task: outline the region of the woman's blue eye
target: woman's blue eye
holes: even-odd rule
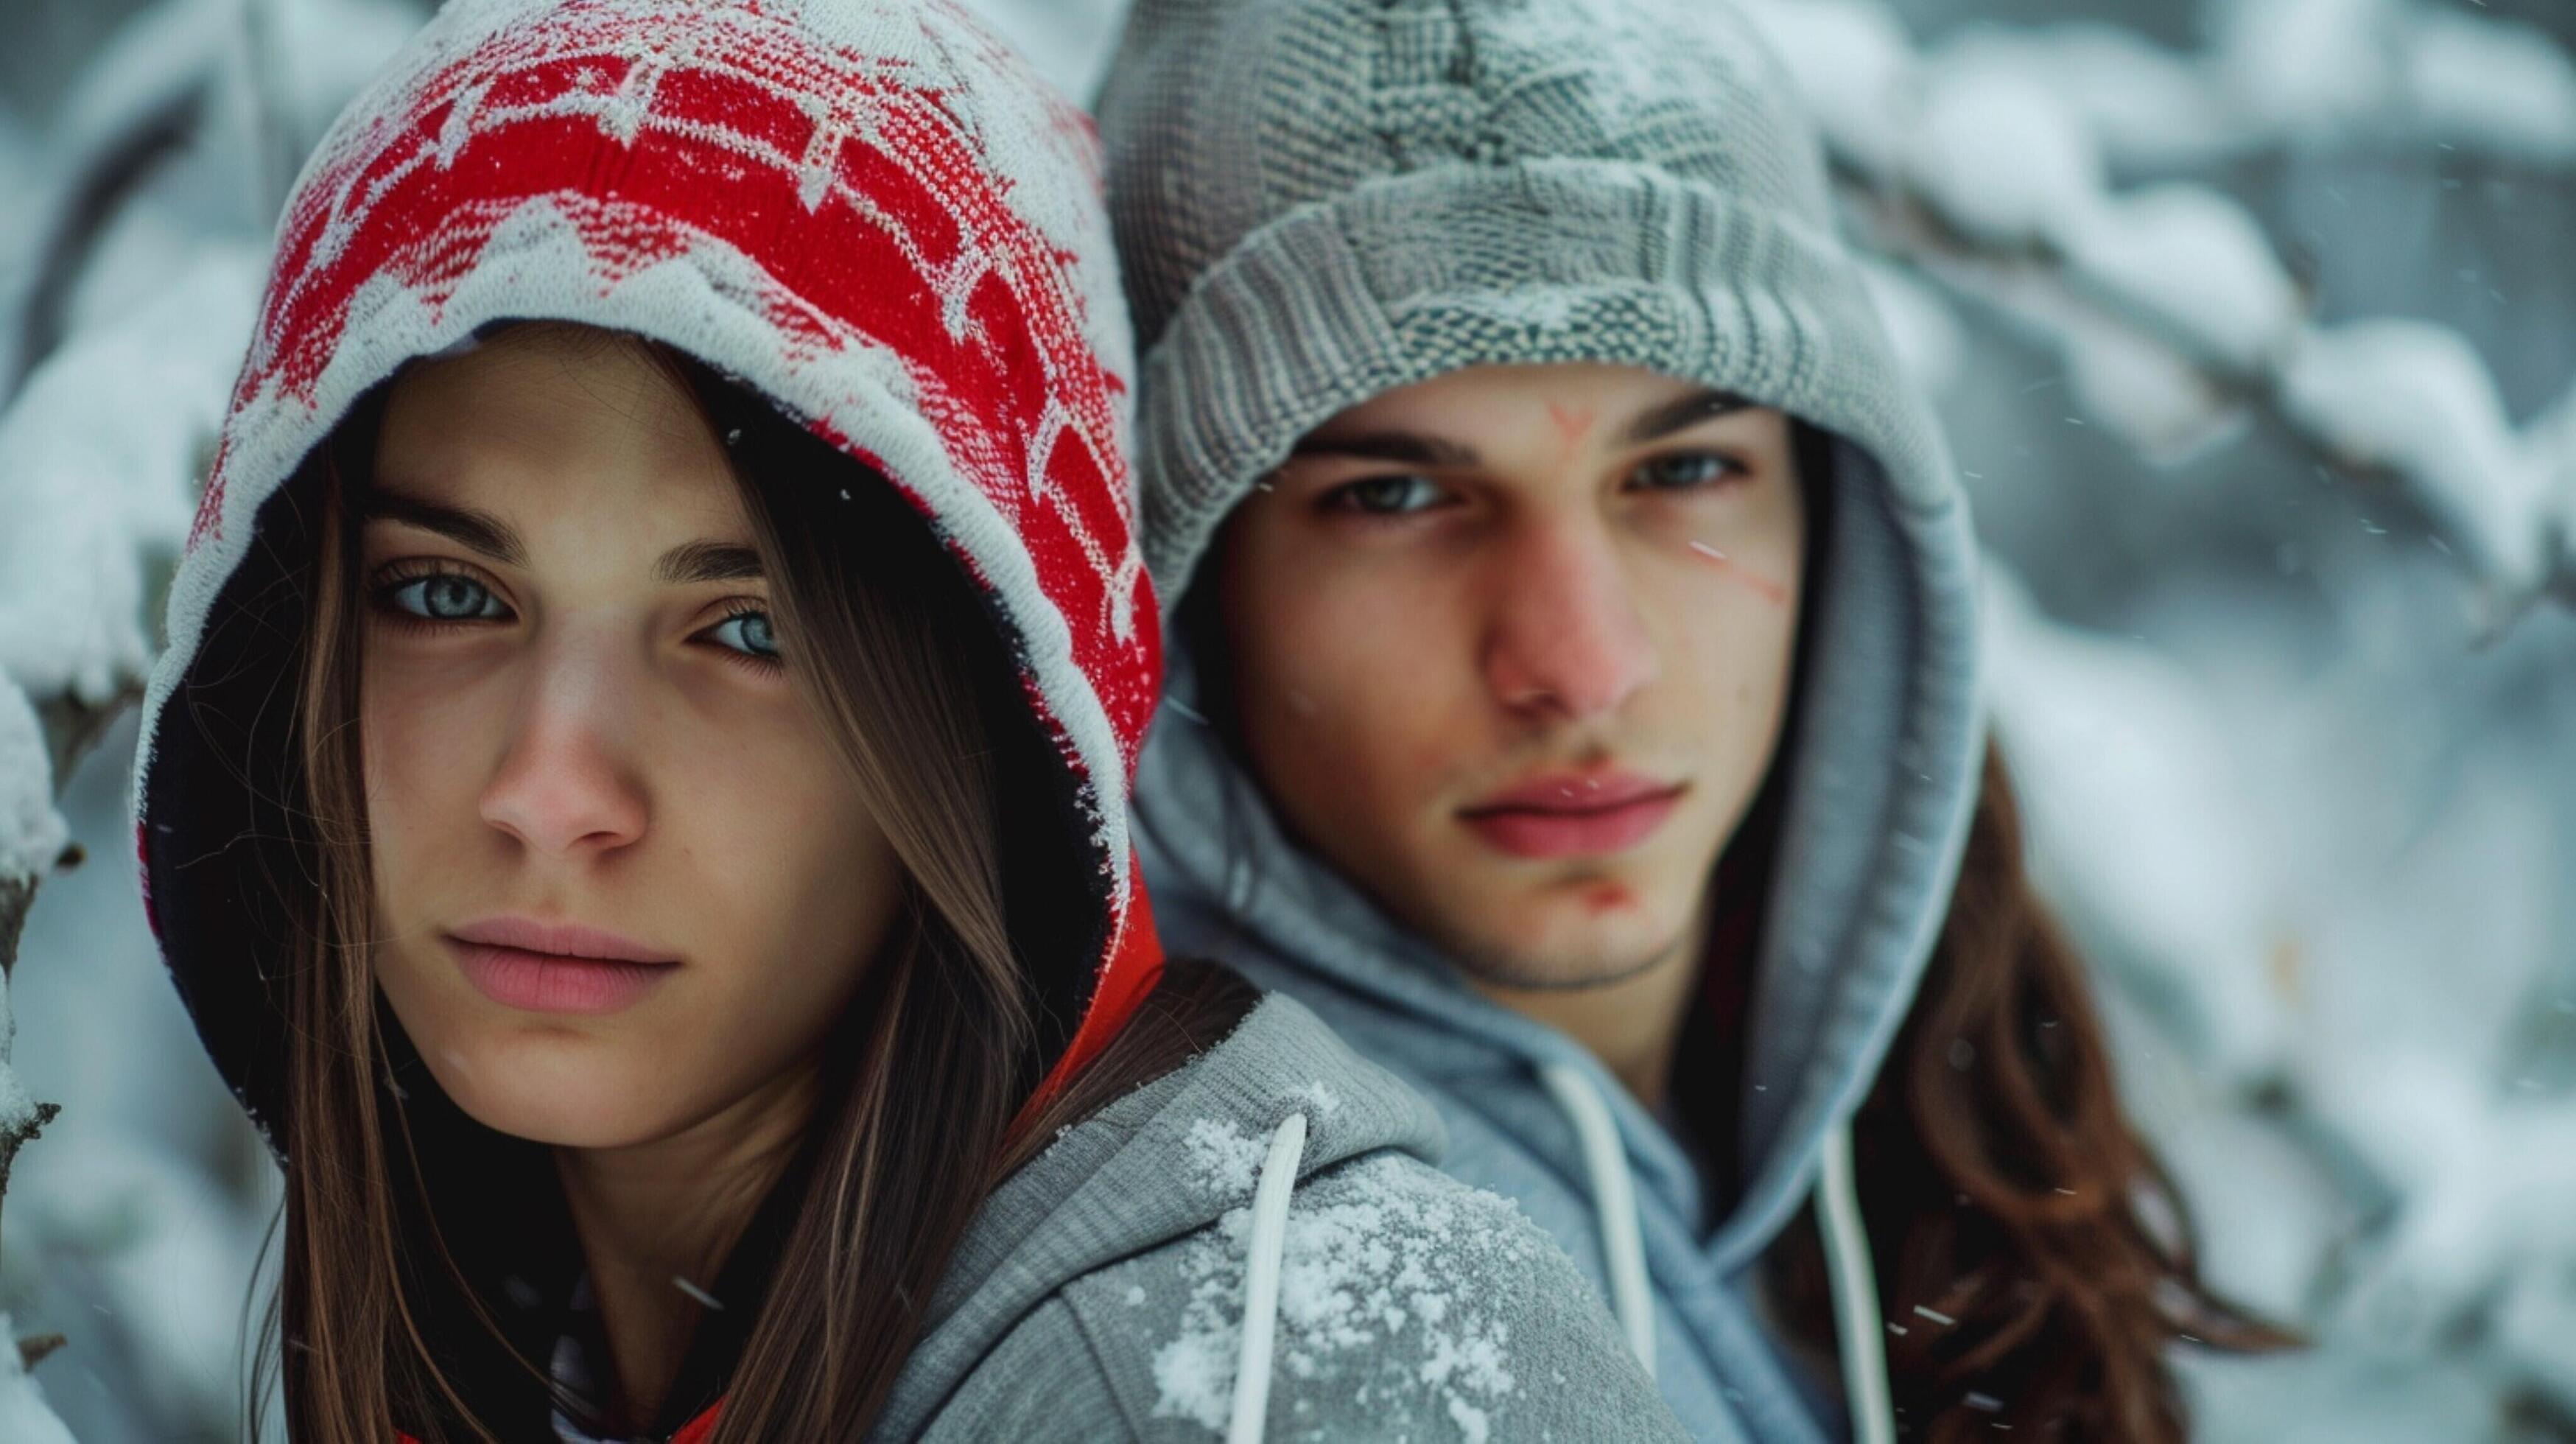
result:
[[[733,615],[709,630],[707,635],[721,645],[749,656],[767,660],[779,658],[772,621],[765,612],[745,611]]]
[[[1373,515],[1405,515],[1425,510],[1441,501],[1442,491],[1429,479],[1415,474],[1369,478],[1339,487],[1327,495],[1328,504]]]
[[[1717,483],[1739,469],[1736,464],[1724,457],[1709,453],[1679,453],[1649,460],[1638,467],[1635,476],[1640,485],[1650,490],[1685,490]]]
[[[501,619],[509,613],[489,588],[467,576],[451,573],[441,573],[418,577],[397,584],[385,591],[385,599],[395,608],[410,615],[431,621],[446,622]]]

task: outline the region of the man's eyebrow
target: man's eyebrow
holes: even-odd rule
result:
[[[393,520],[441,535],[491,560],[510,566],[524,566],[526,550],[515,531],[497,518],[478,510],[434,503],[376,486],[365,491],[361,507],[362,521]]]
[[[430,502],[394,491],[371,487],[363,504],[364,520],[394,520],[441,535],[495,562],[516,567],[526,565],[526,549],[514,529],[489,514],[475,509]],[[677,585],[761,579],[766,571],[757,550],[745,545],[701,540],[671,548],[655,563],[655,578],[664,584]]]
[[[1647,410],[1630,422],[1623,435],[1624,444],[1637,445],[1658,440],[1708,420],[1750,407],[1753,403],[1731,393],[1713,389],[1702,389]]]
[[[1381,431],[1347,435],[1316,435],[1300,440],[1291,450],[1292,457],[1327,456],[1369,459],[1407,464],[1451,468],[1473,468],[1481,464],[1474,448],[1442,438],[1401,431]]]

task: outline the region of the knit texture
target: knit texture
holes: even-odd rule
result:
[[[1100,100],[1113,218],[1144,355],[1139,458],[1146,554],[1167,606],[1179,603],[1224,516],[1321,422],[1380,393],[1469,366],[1578,361],[1644,367],[1771,405],[1834,435],[1831,522],[1807,586],[1811,646],[1786,773],[1786,817],[1748,1019],[1741,1193],[1707,1236],[1683,1153],[1647,1111],[1623,1107],[1620,1125],[1645,1176],[1654,1277],[1668,1331],[1658,1382],[1700,1436],[1816,1437],[1774,1366],[1746,1352],[1760,1331],[1727,1284],[1765,1248],[1811,1187],[1822,1133],[1863,1098],[1909,1005],[1950,900],[1984,746],[1974,629],[1976,552],[1963,500],[1927,403],[1903,381],[1855,267],[1833,233],[1821,152],[1776,61],[1726,0],[1141,0]],[[1266,985],[1290,990],[1438,1101],[1461,1135],[1495,1140],[1450,1161],[1459,1175],[1526,1199],[1578,1260],[1598,1254],[1585,1201],[1541,1180],[1583,1176],[1531,1065],[1590,1062],[1568,1039],[1481,999],[1354,886],[1287,836],[1225,746],[1175,708],[1148,745],[1136,803],[1146,863],[1172,944],[1233,961]],[[1211,659],[1181,659],[1171,695],[1192,703]],[[1477,1080],[1452,1097],[1442,1074]]]
[[[1132,352],[1101,205],[1097,141],[1087,120],[949,0],[700,0],[453,0],[338,121],[303,171],[281,222],[270,284],[169,604],[167,649],[150,679],[137,772],[138,850],[156,930],[212,1054],[257,1116],[273,1099],[250,1083],[279,1045],[249,980],[263,959],[238,920],[249,875],[232,858],[248,785],[210,688],[239,688],[242,667],[283,667],[276,648],[208,667],[199,654],[211,625],[239,635],[297,515],[270,503],[361,398],[411,360],[467,344],[492,325],[528,319],[580,323],[664,342],[762,393],[781,412],[892,481],[989,597],[1021,665],[1034,718],[1061,755],[1097,871],[1099,968],[1058,1077],[1102,1046],[1156,978],[1160,960],[1135,882],[1123,799],[1160,677],[1152,595],[1132,538],[1133,489],[1126,458]]]

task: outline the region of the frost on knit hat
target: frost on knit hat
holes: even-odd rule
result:
[[[986,595],[1019,663],[1033,720],[1062,764],[1063,808],[1088,857],[1096,974],[1066,988],[1082,1013],[1057,1076],[1098,1050],[1153,984],[1160,964],[1126,834],[1125,793],[1160,676],[1154,604],[1133,539],[1127,436],[1132,350],[1101,208],[1096,140],[1087,120],[949,0],[452,0],[337,122],[299,178],[280,227],[269,287],[168,609],[168,647],[150,679],[137,772],[138,850],[156,933],[214,1060],[265,1128],[280,1096],[279,921],[247,845],[259,803],[246,752],[273,766],[253,720],[262,687],[278,687],[296,623],[257,610],[281,591],[281,541],[298,527],[289,482],[360,400],[409,361],[463,345],[496,325],[530,319],[585,324],[663,342],[761,394],[783,415],[889,480]]]
[[[1138,461],[1146,558],[1167,606],[1179,605],[1221,522],[1300,438],[1339,412],[1391,390],[1476,365],[1587,362],[1643,367],[1773,406],[1833,436],[1832,523],[1807,589],[1811,643],[1789,773],[1789,805],[1753,1024],[1754,1076],[1777,1080],[1752,1100],[1743,1139],[1749,1159],[1850,1110],[1899,1021],[1946,904],[1980,775],[1973,533],[1930,406],[1900,374],[1860,275],[1834,233],[1821,150],[1777,60],[1727,0],[1139,0],[1099,102],[1120,259],[1143,346]],[[1149,758],[1146,817],[1204,804],[1204,797],[1159,795]],[[1775,1186],[1801,1184],[1813,1155],[1795,1148]],[[1199,681],[1181,657],[1172,689],[1186,700]]]

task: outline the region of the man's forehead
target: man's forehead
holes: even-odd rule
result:
[[[1626,445],[1647,443],[1724,415],[1754,408],[1733,392],[1636,368],[1569,364],[1470,368],[1387,392],[1339,414],[1304,437],[1291,449],[1294,455],[1334,454],[1442,465],[1475,465],[1477,438],[1526,430],[1533,436],[1552,435],[1568,446],[1596,439]]]

